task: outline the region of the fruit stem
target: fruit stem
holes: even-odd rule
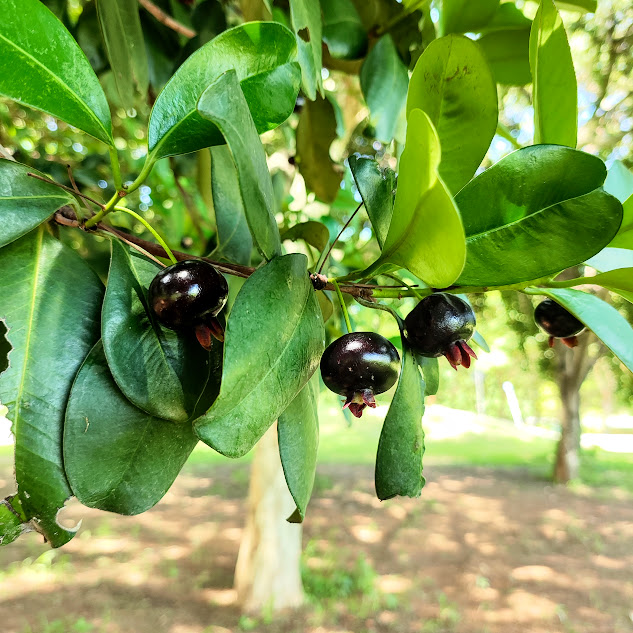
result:
[[[364,203],[365,202],[361,202],[357,207],[343,227],[335,239],[329,247],[325,255],[321,254],[317,263],[319,267],[316,274],[320,274],[333,248],[343,233],[349,225]]]
[[[177,264],[177,260],[169,247],[163,239],[147,221],[141,216],[128,208],[121,206],[115,206],[113,211],[120,211],[129,214],[140,222],[150,231],[165,251],[173,264]]]
[[[334,285],[341,308],[345,321],[348,333],[352,333],[353,331],[348,313],[341,290],[340,289],[339,285],[336,280],[332,280],[332,284]]]

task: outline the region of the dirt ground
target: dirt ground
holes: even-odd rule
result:
[[[321,467],[304,531],[306,553],[306,582],[312,593],[306,606],[298,612],[252,618],[241,616],[231,584],[243,523],[248,474],[247,465],[188,467],[162,502],[150,512],[132,519],[86,510],[80,534],[61,550],[49,551],[33,533],[0,551],[0,632],[5,633],[224,633],[243,630],[273,633],[623,633],[633,631],[633,500],[623,494],[556,488],[521,471],[431,467],[426,469],[427,485],[420,500],[376,501],[371,467]],[[0,471],[0,488],[9,473]]]

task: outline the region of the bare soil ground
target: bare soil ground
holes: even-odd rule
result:
[[[84,516],[80,534],[61,550],[50,551],[34,533],[0,551],[0,632],[5,633],[224,633],[250,630],[265,633],[630,633],[633,629],[633,500],[624,494],[557,488],[518,470],[434,467],[426,468],[427,485],[420,500],[376,501],[371,467],[322,466],[304,530],[306,581],[313,594],[302,611],[249,618],[240,615],[231,582],[243,525],[248,469],[247,465],[188,466],[164,500],[148,514],[129,518],[76,508],[75,514]],[[0,490],[10,473],[0,469]]]

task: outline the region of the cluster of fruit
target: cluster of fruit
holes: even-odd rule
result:
[[[227,302],[228,288],[226,280],[211,264],[201,260],[185,260],[169,266],[157,274],[149,288],[150,303],[158,320],[164,326],[175,331],[194,330],[200,344],[207,350],[211,347],[213,337],[222,341],[225,334],[217,316]],[[400,357],[395,347],[388,339],[374,332],[353,332],[342,336],[329,345],[323,354],[320,365],[322,378],[327,388],[346,399],[342,408],[348,408],[354,416],[361,417],[365,407],[376,407],[374,395],[386,392],[395,384],[399,374]],[[470,305],[457,296],[444,293],[434,293],[422,299],[404,320],[404,338],[409,348],[419,356],[435,358],[444,355],[455,370],[460,365],[467,369],[476,355],[467,342],[474,333],[476,323],[475,316]],[[550,348],[556,338],[560,338],[569,348],[577,345],[577,335],[584,329],[584,325],[556,302],[546,299],[535,308],[535,320],[549,335]]]

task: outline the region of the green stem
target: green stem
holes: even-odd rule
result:
[[[117,190],[121,190],[123,186],[120,165],[116,148],[112,147],[109,150],[111,164],[114,183],[114,185]]]
[[[349,333],[353,332],[347,309],[344,300],[342,293],[340,289],[339,285],[336,280],[332,280],[332,284],[334,285],[337,295],[343,314],[348,332]]]
[[[169,247],[159,234],[155,230],[143,217],[128,208],[120,206],[115,206],[114,211],[124,212],[132,216],[144,225],[153,235],[167,254],[173,264],[177,263],[177,260]]]
[[[555,288],[568,288],[580,285],[592,283],[592,277],[580,277],[574,279],[558,281],[550,281],[544,284],[546,287]]]
[[[512,144],[515,149],[522,149],[523,147],[512,135],[509,129],[502,123],[498,121],[496,132],[497,135],[503,138]]]
[[[389,278],[392,279],[401,284],[409,290],[414,293],[414,296],[419,299],[421,299],[424,297],[419,293],[419,289],[413,287],[409,284],[395,275],[388,273],[384,273],[384,277],[385,276]]]

